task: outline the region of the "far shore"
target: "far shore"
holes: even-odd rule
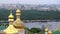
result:
[[[60,22],[60,20],[20,20],[26,23],[33,22]],[[5,23],[8,23],[8,20],[0,20],[0,24],[1,22]]]

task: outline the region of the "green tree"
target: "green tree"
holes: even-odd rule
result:
[[[41,31],[41,29],[39,28],[31,28],[30,31],[34,33],[42,32]]]

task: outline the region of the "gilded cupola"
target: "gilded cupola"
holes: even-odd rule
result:
[[[18,8],[16,11],[16,15],[19,16],[21,15],[21,12]]]
[[[18,8],[16,11],[16,19],[13,23],[14,27],[18,30],[22,30],[23,32],[24,28],[24,24],[21,20],[20,15],[21,17],[21,12]]]
[[[3,34],[18,34],[18,31],[12,24],[14,20],[13,18],[15,17],[12,15],[12,11],[8,17],[9,19],[8,18],[9,23],[9,27],[8,25],[7,29],[3,30]]]
[[[8,17],[8,21],[11,22],[9,21],[14,21],[14,16],[12,14],[12,10],[10,14]]]
[[[48,32],[48,28],[46,26],[45,31],[46,32]]]
[[[52,31],[50,30],[49,29],[48,34],[52,34]]]

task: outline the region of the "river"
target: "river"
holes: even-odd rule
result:
[[[28,29],[35,28],[39,28],[44,29],[47,25],[49,29],[54,30],[59,27],[60,27],[60,22],[56,22],[52,21],[48,22],[37,22],[39,21],[35,22],[37,21],[33,22],[29,21],[31,22],[27,22],[27,24],[25,21],[25,27],[30,28]],[[2,23],[2,22],[1,21],[1,23]]]
[[[30,23],[25,23],[25,27],[28,27],[30,29],[34,27],[35,28],[45,28],[47,26],[50,30],[54,30],[59,27],[60,27],[60,22],[28,22]]]

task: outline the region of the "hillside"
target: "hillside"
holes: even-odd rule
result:
[[[52,20],[57,19],[55,20],[60,20],[60,11],[43,11],[31,10],[21,10],[21,15],[22,13],[21,18],[23,20],[43,20],[48,19]],[[7,20],[8,18],[8,16],[10,12],[10,10],[0,9],[0,20]],[[12,10],[14,15],[15,16],[15,11],[17,10]],[[17,17],[15,17],[15,18],[16,18]]]

